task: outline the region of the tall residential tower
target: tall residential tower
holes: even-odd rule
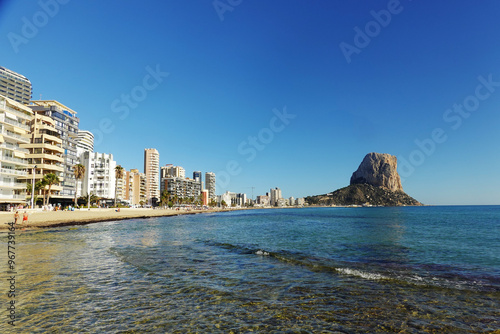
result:
[[[0,66],[0,95],[11,99],[17,102],[27,105],[31,99],[32,93],[32,84],[26,77],[22,75]]]
[[[55,122],[55,129],[60,135],[62,142],[62,147],[64,150],[64,161],[62,165],[63,169],[61,199],[71,203],[75,197],[76,187],[76,180],[74,174],[73,166],[79,163],[77,155],[77,141],[79,120],[76,116],[76,112],[59,102],[52,100],[39,100],[35,101],[31,101],[30,108],[39,115],[43,115],[52,118]]]
[[[153,204],[153,197],[158,201],[160,197],[159,184],[159,174],[160,170],[159,165],[159,154],[157,150],[152,148],[149,148],[144,150],[144,173],[146,176],[146,195],[147,203],[151,205]]]
[[[206,172],[205,175],[205,189],[209,190],[208,191],[208,195],[209,199],[215,199],[216,197],[216,193],[215,195],[216,189],[216,177],[214,173],[210,172]]]

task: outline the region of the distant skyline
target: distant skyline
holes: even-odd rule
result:
[[[257,196],[279,186],[284,198],[323,194],[348,185],[351,176],[368,152],[388,153],[398,157],[398,168],[405,192],[424,204],[500,204],[500,155],[497,147],[500,142],[500,2],[490,0],[475,3],[446,1],[435,3],[416,1],[272,1],[157,1],[83,2],[63,0],[0,0],[0,65],[26,76],[33,83],[33,99],[56,100],[76,111],[80,121],[80,128],[95,133],[95,152],[114,154],[115,161],[128,170],[135,168],[142,170],[144,148],[156,148],[160,156],[160,166],[172,164],[184,167],[188,176],[194,171],[215,172],[217,180],[217,194],[232,191]]]

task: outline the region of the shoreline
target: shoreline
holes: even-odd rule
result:
[[[146,219],[158,217],[164,217],[205,213],[224,212],[239,210],[242,209],[220,209],[198,210],[183,210],[139,208],[141,209],[121,208],[119,213],[113,209],[95,209],[78,209],[74,211],[52,211],[30,210],[19,210],[20,217],[16,225],[16,228],[36,229],[69,226],[78,226],[110,221],[117,221],[133,219]],[[2,212],[0,215],[0,232],[7,232],[9,227],[8,223],[14,223],[14,212]],[[22,218],[25,211],[28,213],[28,223],[24,225]]]
[[[28,209],[24,210],[22,209],[18,210],[20,216],[15,228],[32,229],[38,229],[69,226],[78,226],[111,221],[117,221],[133,219],[146,219],[158,217],[166,217],[184,215],[189,215],[207,213],[215,213],[257,209],[279,209],[298,208],[296,207],[282,207],[278,208],[272,207],[260,207],[254,208],[250,207],[248,208],[236,208],[197,210],[183,210],[163,209],[141,208],[121,208],[119,213],[115,208],[102,209],[104,208],[78,209],[74,211],[43,211],[40,209],[32,210]],[[9,227],[8,223],[14,222],[14,212],[0,212],[0,232],[7,232]],[[333,206],[313,205],[308,208],[317,208],[321,207],[326,208],[358,208],[362,206]],[[22,217],[25,210],[28,214],[28,224],[22,224]]]

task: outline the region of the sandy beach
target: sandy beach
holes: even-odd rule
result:
[[[26,210],[28,214],[28,224],[22,222],[22,218],[25,210],[18,210],[20,217],[17,224],[22,223],[20,226],[30,228],[42,228],[75,225],[81,225],[106,221],[129,219],[136,218],[147,218],[163,216],[172,216],[184,214],[190,214],[214,212],[223,210],[195,210],[187,211],[183,210],[161,209],[154,209],[121,208],[119,213],[114,209],[84,209],[72,211],[56,211]],[[0,230],[6,230],[9,226],[6,224],[14,221],[14,212],[0,212]]]

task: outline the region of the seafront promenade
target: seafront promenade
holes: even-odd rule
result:
[[[115,208],[106,209],[92,208],[90,209],[77,209],[74,211],[54,211],[30,210],[19,210],[18,226],[30,228],[39,228],[60,226],[79,225],[108,221],[138,218],[147,218],[165,216],[172,216],[184,214],[190,214],[214,212],[227,211],[227,210],[212,209],[206,210],[187,210],[139,208],[121,208],[118,213]],[[8,226],[7,223],[14,222],[14,212],[0,212],[0,230],[7,230]],[[22,223],[22,218],[25,211],[28,213],[28,224]]]

